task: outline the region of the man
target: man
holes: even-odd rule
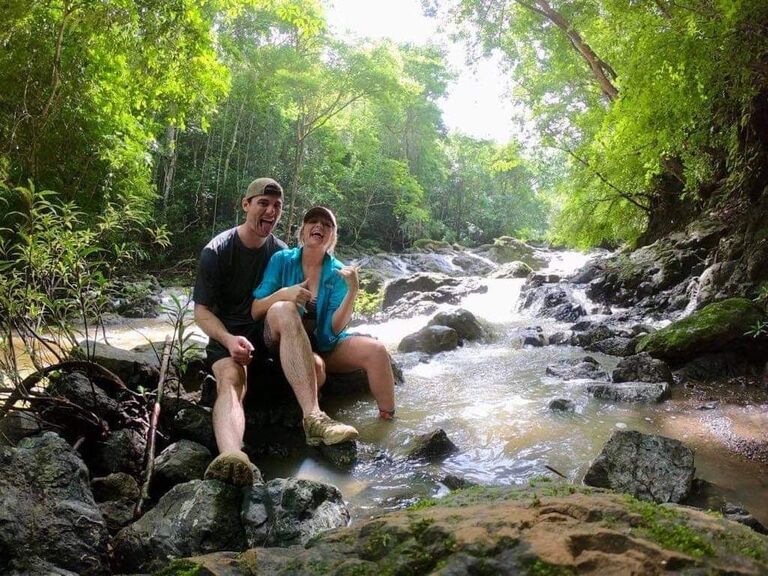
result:
[[[217,397],[213,411],[213,427],[220,454],[208,467],[204,477],[217,479],[240,486],[250,486],[253,481],[253,471],[248,457],[242,450],[245,422],[243,403],[246,390],[246,368],[251,362],[255,347],[263,337],[263,324],[254,322],[251,316],[252,292],[260,282],[267,264],[273,253],[288,246],[271,234],[282,214],[283,190],[279,183],[269,178],[258,178],[249,185],[241,202],[245,217],[245,222],[216,236],[202,251],[193,295],[195,322],[211,338],[205,352],[217,383]],[[318,404],[318,377],[309,342],[300,324],[293,326],[295,316],[287,315],[280,328],[284,338],[280,348],[282,366],[303,413],[305,429],[320,430],[324,443],[331,444],[357,438],[357,431],[352,427],[336,422],[320,411]]]

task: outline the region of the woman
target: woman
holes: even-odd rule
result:
[[[317,205],[305,212],[302,225],[298,232],[298,248],[276,252],[270,260],[261,283],[253,292],[252,316],[256,321],[262,320],[271,306],[280,301],[294,301],[314,351],[322,356],[327,371],[341,373],[362,369],[367,373],[370,389],[378,405],[380,418],[390,420],[394,415],[394,380],[389,355],[384,345],[373,338],[348,333],[345,329],[351,318],[359,286],[357,268],[345,266],[331,255],[338,239],[335,215],[327,208]],[[265,344],[270,347],[269,325],[265,323]]]

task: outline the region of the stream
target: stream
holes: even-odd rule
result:
[[[488,293],[468,295],[460,304],[491,326],[495,336],[491,342],[470,343],[453,351],[436,354],[426,364],[411,356],[394,352],[402,337],[426,325],[426,316],[355,327],[354,331],[373,335],[385,342],[403,368],[405,383],[397,388],[397,419],[393,422],[379,421],[371,397],[332,399],[321,404],[333,417],[358,427],[363,445],[375,452],[347,472],[340,472],[312,453],[296,458],[270,458],[256,462],[266,478],[295,476],[333,483],[341,490],[355,519],[365,518],[381,510],[400,507],[419,498],[448,493],[441,481],[448,473],[481,484],[508,485],[525,483],[544,475],[551,476],[548,465],[577,483],[614,430],[630,429],[679,439],[695,451],[696,476],[722,487],[731,500],[743,504],[762,523],[768,525],[768,463],[744,457],[744,446],[765,446],[768,427],[768,400],[750,391],[714,391],[710,397],[695,395],[681,386],[674,386],[671,398],[659,404],[617,404],[589,398],[582,383],[562,381],[545,375],[546,367],[564,359],[586,356],[584,349],[572,346],[521,347],[516,331],[527,326],[542,326],[547,334],[566,329],[570,324],[529,317],[517,309],[523,279],[487,280]],[[413,463],[405,458],[412,437],[440,427],[460,450],[438,464]],[[159,340],[170,330],[166,323],[145,320],[142,326],[133,322],[110,331],[110,344],[129,348],[148,339]],[[557,252],[544,273],[569,274],[583,265],[588,257],[574,252]],[[577,406],[574,414],[554,413],[547,408],[550,400],[560,397],[572,399]],[[596,353],[590,353],[609,374],[620,358]]]

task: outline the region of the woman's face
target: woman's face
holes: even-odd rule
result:
[[[321,247],[326,251],[332,248],[336,240],[336,230],[332,222],[327,218],[320,215],[310,217],[303,225],[301,236],[304,245],[308,247]]]

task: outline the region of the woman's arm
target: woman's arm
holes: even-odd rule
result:
[[[337,271],[346,284],[347,288],[346,294],[336,310],[333,313],[332,322],[331,326],[334,334],[338,335],[350,322],[354,309],[354,302],[358,292],[359,286],[358,271],[356,267],[351,266],[347,266]]]

